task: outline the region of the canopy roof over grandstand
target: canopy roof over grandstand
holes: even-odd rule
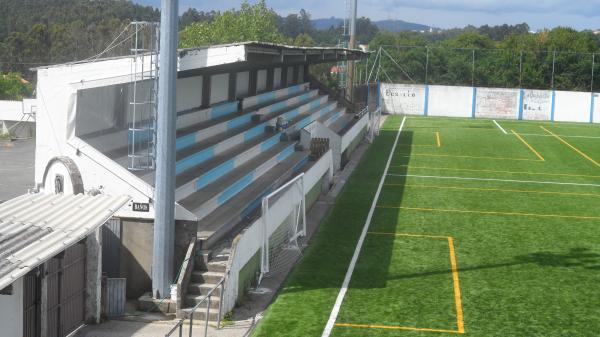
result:
[[[180,77],[194,76],[197,71],[204,68],[225,67],[229,69],[233,66],[245,67],[252,66],[262,66],[276,64],[314,64],[350,60],[360,60],[369,54],[359,49],[352,49],[337,47],[302,47],[252,41],[245,42],[199,47],[179,50],[178,70]],[[117,57],[83,61],[64,64],[38,67],[37,69],[44,69],[69,65],[93,63],[104,61],[123,59],[132,57],[130,56]]]

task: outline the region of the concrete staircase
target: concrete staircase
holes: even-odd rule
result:
[[[188,285],[185,298],[185,308],[182,310],[185,317],[190,317],[193,307],[204,300],[204,301],[194,312],[192,317],[196,320],[206,320],[206,310],[208,303],[206,297],[211,290],[216,289],[211,293],[210,300],[209,321],[217,321],[219,308],[221,300],[221,288],[216,286],[225,276],[226,266],[229,255],[228,249],[223,249],[218,253],[213,255],[212,253],[207,251],[201,252],[202,259],[199,257],[195,259],[196,262],[192,273],[190,282]]]

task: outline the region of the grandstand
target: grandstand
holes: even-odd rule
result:
[[[104,229],[103,271],[110,278],[127,278],[127,298],[140,300],[140,308],[159,308],[186,318],[192,307],[224,279],[224,295],[219,288],[213,295],[211,305],[228,313],[248,283],[246,278],[260,271],[243,269],[261,247],[257,241],[245,255],[237,256],[246,262],[233,271],[232,240],[260,216],[261,199],[297,175],[304,173],[305,193],[312,196],[326,192],[335,170],[342,167],[357,144],[366,133],[368,115],[362,114],[309,74],[310,65],[341,60],[357,60],[367,55],[362,51],[333,48],[303,48],[253,42],[180,50],[178,62],[177,95],[175,267],[174,276],[178,294],[171,299],[156,301],[150,297],[153,218],[154,214],[153,119],[151,112],[157,86],[152,77],[156,63],[149,54],[38,68],[37,152],[35,170],[36,183],[41,190],[53,191],[63,187],[66,192],[74,191],[74,182],[81,182],[85,193],[121,195],[131,195],[131,202],[115,212],[112,220]],[[212,310],[210,319],[217,320],[218,310]],[[205,318],[205,311],[195,312],[196,318]]]

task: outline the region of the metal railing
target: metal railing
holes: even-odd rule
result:
[[[184,319],[180,319],[176,325],[164,336],[166,337],[170,337],[176,331],[180,332],[178,334],[179,337],[183,337],[183,327]]]
[[[211,299],[216,289],[220,288],[220,293],[221,299],[219,302],[217,317],[217,322],[216,326],[217,330],[220,329],[221,321],[222,302],[224,291],[224,283],[225,277],[223,277],[197,304],[193,307],[189,313],[189,337],[193,337],[193,326],[194,314],[199,307],[204,303],[206,303],[205,321],[204,332],[204,337],[207,337],[211,305]],[[183,336],[183,331],[184,319],[181,319],[164,337],[168,337],[172,336],[174,332],[178,331],[178,336],[181,337]]]

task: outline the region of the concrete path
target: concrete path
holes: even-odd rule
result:
[[[175,325],[176,321],[141,322],[112,320],[103,323],[99,325],[92,325],[86,326],[71,335],[70,337],[161,337],[166,335]],[[229,325],[219,330],[209,326],[207,337],[244,337],[249,331],[252,322],[236,322],[232,325]],[[192,329],[193,337],[204,337],[204,325],[195,323]],[[182,336],[189,337],[189,322],[186,321],[183,326]],[[179,330],[177,330],[170,336],[179,337]]]
[[[29,189],[34,187],[34,169],[35,147],[35,139],[29,139],[27,140],[20,140],[11,142],[0,140],[0,203],[26,193]]]

